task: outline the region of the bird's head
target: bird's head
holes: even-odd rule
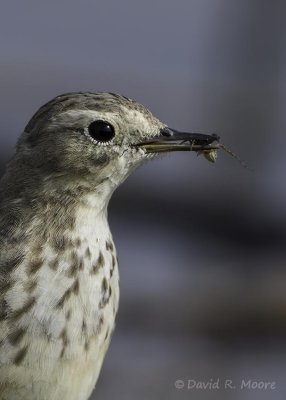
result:
[[[150,111],[140,104],[126,97],[110,93],[68,93],[57,97],[40,108],[27,125],[18,143],[17,151],[25,160],[24,164],[30,164],[32,168],[40,170],[43,176],[51,176],[55,174],[66,178],[71,177],[76,180],[76,176],[89,182],[97,183],[108,179],[116,187],[128,176],[131,171],[143,162],[159,153],[177,150],[209,150],[218,137],[213,135],[206,135],[186,133],[181,133],[169,128],[152,115]]]

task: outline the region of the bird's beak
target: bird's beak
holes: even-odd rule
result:
[[[195,151],[199,153],[206,153],[220,148],[219,140],[220,140],[219,136],[215,134],[209,135],[205,134],[181,132],[167,127],[161,128],[160,135],[159,135],[146,141],[144,141],[136,145],[137,146],[145,149],[147,153],[156,153],[176,151]]]

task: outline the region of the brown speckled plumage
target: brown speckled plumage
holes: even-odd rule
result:
[[[107,220],[107,204],[113,192],[135,168],[149,158],[145,150],[133,146],[140,142],[157,135],[165,125],[159,121],[142,105],[123,96],[110,93],[68,93],[57,97],[40,108],[27,125],[18,142],[16,150],[0,183],[0,399],[13,400],[19,395],[22,400],[87,400],[95,386],[113,329],[119,299],[117,257]],[[93,140],[89,134],[88,125],[97,120],[109,121],[115,132],[114,138],[103,145]]]

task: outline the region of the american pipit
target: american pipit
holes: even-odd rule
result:
[[[172,130],[153,116],[145,107],[125,97],[109,93],[72,93],[59,96],[40,108],[28,124],[18,142],[15,154],[7,167],[7,171],[1,181],[0,191],[0,400],[87,400],[95,385],[113,331],[119,296],[117,258],[107,219],[107,206],[112,193],[137,166],[160,153],[175,150],[192,150],[204,152],[208,158],[216,147],[217,136],[182,133]]]

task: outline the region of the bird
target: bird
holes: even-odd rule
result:
[[[143,105],[127,97],[115,93],[99,92],[76,92],[59,95],[41,107],[30,120],[18,140],[15,151],[0,182],[0,400],[87,400],[95,387],[114,327],[119,301],[119,278],[117,254],[108,222],[107,206],[114,190],[141,164],[163,153],[174,151],[190,151],[203,152],[207,157],[215,151],[219,136],[180,132],[170,128],[158,119]]]

